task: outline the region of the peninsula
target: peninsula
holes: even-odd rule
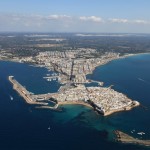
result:
[[[125,95],[116,91],[110,87],[102,87],[103,82],[95,81],[100,85],[96,87],[86,87],[85,83],[89,83],[94,82],[87,79],[86,76],[87,74],[91,74],[96,67],[102,65],[106,64],[112,60],[120,58],[119,53],[106,53],[101,55],[94,49],[89,49],[81,48],[76,50],[70,50],[62,52],[58,51],[50,52],[39,52],[38,56],[32,57],[25,57],[20,59],[21,62],[28,62],[33,63],[39,66],[44,67],[55,72],[53,75],[49,75],[44,78],[50,81],[54,79],[61,83],[62,85],[57,93],[51,93],[35,95],[28,91],[20,84],[15,80],[13,76],[9,76],[9,80],[13,85],[14,89],[25,99],[27,103],[32,104],[38,104],[42,108],[46,108],[57,109],[58,106],[64,104],[81,104],[92,107],[98,112],[106,116],[119,111],[129,110],[139,105],[139,102],[132,100]],[[50,100],[56,103],[55,107],[50,107],[46,101],[48,101]]]

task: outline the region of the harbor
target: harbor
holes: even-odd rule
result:
[[[9,78],[8,78],[11,83],[12,83],[13,87],[14,90],[18,92],[19,95],[23,97],[25,101],[29,104],[40,105],[48,105],[48,103],[40,102],[37,100],[46,100],[44,99],[49,97],[49,94],[43,95],[41,95],[37,96],[30,92],[26,90],[26,88],[22,86],[19,82],[15,80],[13,76],[9,76]]]

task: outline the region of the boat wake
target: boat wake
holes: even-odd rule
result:
[[[138,78],[138,80],[143,82],[147,84],[150,84],[150,82],[147,81],[141,78]]]

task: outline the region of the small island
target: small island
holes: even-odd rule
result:
[[[117,130],[115,132],[116,137],[116,141],[127,144],[136,144],[146,146],[150,146],[150,140],[141,140],[133,137],[127,134]]]

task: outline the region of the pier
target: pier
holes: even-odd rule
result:
[[[44,106],[49,104],[45,102],[40,102],[43,100],[47,100],[51,98],[52,98],[53,94],[48,94],[50,93],[46,94],[43,94],[35,95],[28,91],[27,90],[26,88],[22,86],[19,82],[15,80],[13,76],[9,76],[9,78],[8,78],[11,83],[12,83],[13,87],[13,89],[17,91],[19,94],[19,95],[23,97],[25,101],[29,104],[43,105],[44,105]]]

